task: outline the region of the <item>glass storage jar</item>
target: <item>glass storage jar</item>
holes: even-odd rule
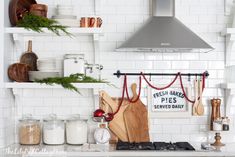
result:
[[[81,145],[87,143],[87,130],[88,132],[87,125],[87,120],[84,120],[80,118],[80,115],[73,115],[72,117],[67,120],[66,125],[66,134],[67,144],[77,145]]]
[[[66,54],[64,58],[64,77],[69,76],[72,74],[77,74],[77,73],[81,74],[85,74],[85,65],[86,61],[84,59],[84,54]]]
[[[65,143],[65,131],[64,120],[58,119],[56,115],[54,114],[49,115],[49,118],[44,119],[43,122],[43,140],[44,144],[53,145],[60,145]]]
[[[20,124],[19,122],[19,143],[23,145],[36,145],[40,144],[41,140],[41,127],[40,120],[36,119],[33,118],[32,115],[24,115],[22,119],[19,120]]]
[[[218,118],[214,121],[213,122],[213,131],[222,131],[222,120],[219,118]]]
[[[228,117],[222,117],[222,121],[223,131],[229,131],[229,123],[230,121]]]

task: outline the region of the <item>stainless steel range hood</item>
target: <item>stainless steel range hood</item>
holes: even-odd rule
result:
[[[153,17],[152,17],[145,23],[143,27],[139,30],[128,40],[123,43],[120,47],[115,50],[120,51],[143,52],[183,52],[208,52],[214,49],[197,35],[188,28],[174,16],[174,0],[153,0],[152,2],[153,10],[152,8],[153,13]]]

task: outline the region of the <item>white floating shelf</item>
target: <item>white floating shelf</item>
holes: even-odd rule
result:
[[[49,85],[37,83],[23,83],[14,82],[10,83],[5,83],[5,88],[20,89],[40,89],[42,88],[47,89],[51,89],[49,88],[54,89],[63,88],[62,86],[58,85]],[[79,89],[79,88],[82,89],[98,89],[105,88],[106,84],[104,83],[73,83],[73,85]]]
[[[41,33],[36,32],[31,30],[28,30],[24,28],[20,27],[8,27],[6,28],[5,29],[5,33],[14,34],[24,34],[26,35],[31,34],[35,34],[40,35],[40,34],[44,35],[49,34],[54,34],[46,28],[42,28],[43,32]],[[67,28],[67,31],[73,34],[82,34],[86,35],[91,34],[102,34],[102,28],[83,28],[77,27],[78,28],[73,27],[75,28],[70,27],[72,28]]]
[[[46,28],[42,28],[43,32],[39,33],[34,31],[25,29],[26,28],[14,27],[8,27],[6,28],[5,29],[5,33],[8,34],[13,34],[13,37],[15,41],[20,40],[19,36],[30,36],[34,35],[39,36],[52,36],[50,35],[57,36],[52,32],[50,31]],[[75,28],[67,28],[67,31],[75,36],[80,35],[78,36],[85,35],[93,35],[95,41],[99,39],[98,36],[103,35],[103,31],[102,28],[84,28],[76,27],[78,28],[73,27]],[[65,36],[66,34],[62,32],[60,32],[61,36]]]

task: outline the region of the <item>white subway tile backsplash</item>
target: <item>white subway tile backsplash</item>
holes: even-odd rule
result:
[[[216,69],[221,70],[219,69],[224,69],[224,63],[225,65],[224,61],[209,61],[208,66],[209,69]]]
[[[180,60],[180,54],[178,53],[163,53],[163,60]]]
[[[154,61],[153,66],[154,69],[166,69],[166,70],[171,68],[171,61]]]
[[[185,69],[189,69],[189,63],[191,62],[187,61],[172,61],[172,69],[179,69],[181,70]]]
[[[179,125],[176,125],[173,124],[169,125],[163,125],[163,133],[164,133],[167,134],[165,133],[174,134],[179,134],[181,131],[181,129]]]
[[[171,137],[172,140],[170,141],[174,142],[185,141],[189,141],[190,137],[189,134],[172,134],[172,139]]]
[[[135,63],[135,67],[136,69],[140,69],[141,71],[147,69],[153,69],[153,62],[149,61],[136,61]]]
[[[200,15],[199,18],[199,23],[214,24],[212,23],[216,24],[217,20],[216,22],[216,16],[212,15],[205,15],[207,16],[203,15]]]
[[[194,69],[207,70],[207,61],[190,61],[189,67],[190,69]]]

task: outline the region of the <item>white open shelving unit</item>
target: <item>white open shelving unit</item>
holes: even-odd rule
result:
[[[14,43],[18,47],[23,47],[23,43],[24,37],[28,37],[30,40],[30,37],[35,38],[43,36],[57,36],[54,34],[46,28],[42,28],[43,32],[39,33],[34,31],[19,27],[5,27],[9,25],[7,21],[8,21],[8,15],[6,15],[5,20],[5,26],[3,30],[4,36],[8,35],[8,36],[12,38]],[[94,63],[96,64],[100,64],[100,36],[104,36],[103,29],[101,28],[86,28],[75,27],[71,28],[67,28],[67,31],[72,34],[71,39],[75,38],[78,36],[91,36],[93,40],[94,54]],[[4,68],[1,73],[2,77],[1,86],[3,86],[6,88],[18,89],[31,88],[62,88],[62,87],[58,85],[54,85],[52,86],[43,84],[35,83],[21,83],[5,81],[7,79],[4,79],[7,75],[6,69],[8,68],[6,64],[4,62]],[[103,88],[105,84],[103,83],[76,83],[74,84],[77,88],[92,89]],[[97,16],[99,15],[101,10],[102,4],[102,0],[94,0],[94,15]],[[6,53],[6,46],[1,57],[2,58],[8,59],[4,53]],[[10,0],[6,0],[8,1],[3,2],[5,6],[7,6]],[[66,36],[66,34],[62,32],[60,32],[61,37],[62,36]],[[5,13],[8,12],[6,8]]]
[[[95,58],[94,63],[99,64],[100,62],[100,55],[99,42],[100,36],[104,36],[102,29],[103,28],[82,28],[76,27],[78,28],[68,28],[67,31],[74,35],[70,38],[72,38],[76,36],[92,36],[93,38],[94,54]],[[32,37],[39,36],[56,36],[46,28],[41,29],[44,31],[42,33],[38,33],[34,31],[28,30],[23,28],[15,27],[8,27],[4,30],[5,34],[11,34],[13,37],[13,41],[16,43],[20,44],[21,40],[22,42],[22,37],[29,36],[34,36]],[[57,85],[49,86],[51,85],[46,85],[38,83],[26,83],[10,82],[6,82],[4,86],[6,88],[14,88],[19,89],[19,88],[23,89],[24,88],[33,88],[37,89],[38,88],[62,88],[61,86]],[[74,85],[79,88],[83,88],[87,89],[91,88],[103,88],[105,84],[101,83],[75,83]],[[61,35],[65,35],[63,32]]]
[[[63,89],[63,87],[59,85],[53,84],[54,85],[49,85],[31,82],[13,82],[8,79],[7,70],[10,64],[13,64],[12,60],[18,60],[11,54],[15,52],[15,48],[24,50],[23,49],[25,37],[27,37],[27,40],[32,38],[33,42],[37,37],[53,37],[60,38],[60,36],[57,36],[46,28],[42,28],[43,32],[40,33],[20,27],[12,27],[9,21],[8,10],[9,2],[12,0],[5,0],[0,2],[1,9],[5,11],[4,12],[1,17],[0,27],[2,31],[0,33],[1,36],[0,41],[1,41],[0,46],[0,60],[1,58],[0,67],[0,86],[3,88],[11,89],[15,97],[15,104],[19,104],[17,102],[20,98],[20,93],[25,89]],[[91,43],[93,44],[93,53],[94,59],[93,64],[100,64],[100,37],[104,35],[102,28],[86,28],[74,27],[70,27],[66,30],[73,35],[66,38],[71,38],[71,40],[75,39],[80,36],[90,36],[92,39]],[[106,83],[73,83],[73,85],[79,89],[87,89],[93,93],[94,105],[96,108],[99,104],[98,99],[98,94],[99,90],[106,88]],[[103,0],[94,0],[94,15],[95,17],[99,16],[102,9],[103,3],[102,5]],[[61,37],[66,37],[66,33],[60,32]]]
[[[221,33],[222,34],[220,35],[225,37],[225,68],[227,68],[235,64],[235,62],[231,60],[235,54],[233,48],[233,47],[235,43],[235,27],[227,27],[229,28],[225,28]],[[229,116],[230,114],[232,99],[235,95],[235,83],[228,82],[226,81],[227,82],[220,85],[220,86],[225,92],[225,112],[226,116]],[[224,1],[225,15],[231,15],[232,13],[232,7],[230,6],[233,6],[235,1],[233,0],[226,0]],[[235,22],[235,18],[233,17],[233,26]]]
[[[93,38],[94,54],[95,58],[94,63],[99,64],[100,62],[100,51],[99,42],[100,36],[104,36],[102,28],[82,28],[76,27],[78,28],[69,28],[66,30],[74,36],[70,37],[73,38],[77,36],[92,36]],[[6,27],[4,31],[5,34],[11,34],[13,37],[13,41],[17,44],[21,45],[20,44],[23,39],[22,38],[26,36],[30,36],[34,37],[41,36],[57,36],[54,34],[46,28],[42,28],[43,32],[41,33],[40,33],[22,28],[16,27]],[[57,85],[53,85],[53,86],[36,83],[24,83],[10,82],[6,82],[4,87],[7,88],[18,88],[16,89],[23,88],[36,88],[34,89],[41,88],[62,88],[61,86]],[[105,84],[101,83],[75,83],[74,85],[78,88],[92,89],[93,88],[103,88]],[[62,31],[61,36],[65,36],[66,35]]]

